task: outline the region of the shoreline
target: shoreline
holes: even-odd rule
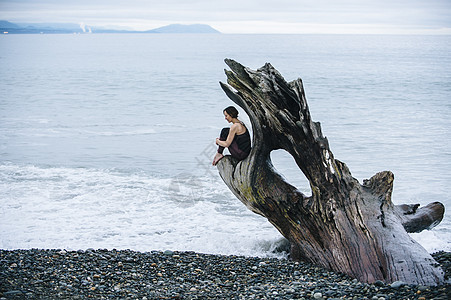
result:
[[[374,284],[362,283],[346,275],[332,272],[308,263],[291,261],[284,259],[204,254],[193,252],[164,251],[141,252],[129,250],[94,250],[94,249],[71,251],[56,249],[31,249],[27,250],[0,250],[0,299],[196,299],[375,299],[379,300],[392,299],[448,299],[450,294],[449,278],[451,262],[451,253],[441,251],[432,255],[442,267],[448,279],[446,284],[434,287],[404,284],[400,282],[385,284],[379,281]]]

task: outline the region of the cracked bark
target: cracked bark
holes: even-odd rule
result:
[[[431,285],[443,283],[443,272],[424,248],[412,239],[407,232],[416,232],[436,226],[443,218],[444,206],[436,201],[421,209],[414,205],[395,206],[391,200],[394,176],[390,171],[380,172],[361,184],[353,177],[345,164],[334,158],[326,138],[322,135],[320,123],[312,121],[305,96],[301,78],[288,83],[269,63],[257,70],[251,70],[232,60],[226,59],[226,63],[231,69],[226,71],[228,84],[220,83],[227,96],[246,111],[251,120],[253,132],[253,147],[249,156],[244,161],[238,161],[229,156],[224,157],[217,165],[221,177],[238,199],[254,212],[267,218],[291,244],[291,258],[295,260],[306,260],[335,271],[342,272],[369,283],[379,280],[389,283],[398,280],[408,283]],[[312,196],[307,197],[283,179],[276,171],[271,163],[270,152],[279,149],[284,149],[293,156],[296,164],[310,182]]]

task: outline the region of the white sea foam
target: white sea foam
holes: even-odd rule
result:
[[[440,251],[444,251],[451,252],[451,245],[450,234],[449,230],[444,227],[449,228],[449,225],[443,224],[438,228],[417,233],[412,233],[410,234],[413,239],[419,243],[430,253],[434,253]]]
[[[198,178],[188,174],[183,174],[170,178],[162,178],[143,173],[126,173],[117,171],[80,168],[49,168],[3,164],[0,168],[0,192],[3,196],[0,205],[0,249],[35,248],[61,248],[74,250],[87,248],[130,249],[142,251],[159,250],[186,250],[206,253],[254,256],[280,256],[284,254],[272,252],[279,243],[282,237],[273,226],[263,218],[250,212],[236,199],[219,179],[212,177]],[[450,242],[443,238],[446,232],[440,229],[412,235],[429,251],[451,250]]]
[[[163,178],[153,177],[146,174],[128,174],[107,170],[59,168],[41,168],[33,166],[19,166],[9,164],[0,166],[1,179],[0,190],[4,196],[0,209],[0,248],[6,249],[25,248],[56,248],[75,249],[100,248],[133,249],[142,251],[171,249],[176,250],[189,250],[207,253],[253,255],[267,256],[273,254],[263,245],[277,243],[280,238],[279,233],[264,219],[251,213],[233,197],[224,185],[213,178],[195,178],[188,175],[171,178]]]

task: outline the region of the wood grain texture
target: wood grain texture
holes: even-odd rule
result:
[[[295,260],[306,260],[338,272],[342,272],[369,283],[381,280],[387,283],[398,281],[415,284],[434,285],[444,283],[444,274],[427,251],[409,236],[406,230],[416,232],[436,226],[443,219],[444,207],[439,203],[432,203],[425,209],[407,205],[395,206],[391,199],[394,176],[390,171],[380,172],[361,184],[351,174],[346,164],[335,159],[327,140],[322,134],[320,123],[312,121],[301,78],[287,83],[279,72],[268,63],[258,70],[252,70],[233,60],[225,59],[230,70],[226,70],[227,84],[220,83],[227,96],[247,113],[252,124],[253,134],[253,145],[250,155],[241,162],[229,156],[224,157],[217,165],[221,177],[236,197],[252,211],[267,218],[291,244],[291,258]],[[278,174],[271,163],[270,152],[281,148],[292,155],[297,166],[309,181],[312,193],[307,197]]]

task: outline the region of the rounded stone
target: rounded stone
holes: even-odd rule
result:
[[[397,289],[402,287],[407,284],[401,281],[396,281],[394,282],[390,285],[391,287],[392,288]]]

